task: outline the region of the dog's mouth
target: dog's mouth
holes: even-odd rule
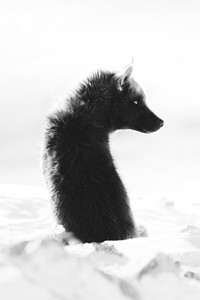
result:
[[[150,133],[155,131],[156,130],[151,131],[153,130],[150,131],[142,128],[141,127],[139,131],[143,133]]]
[[[160,120],[162,121],[158,122],[160,123],[150,129],[145,128],[143,127],[139,127],[137,130],[143,133],[152,133],[158,130],[164,125],[164,121]]]

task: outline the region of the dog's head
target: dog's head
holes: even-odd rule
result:
[[[136,81],[131,77],[133,69],[132,63],[124,71],[120,73],[116,74],[115,78],[118,92],[117,93],[117,98],[114,106],[113,115],[113,125],[114,129],[130,129],[146,133],[150,133],[155,131],[162,127],[164,123],[161,119],[154,114],[148,107],[146,103],[145,95],[142,89]]]

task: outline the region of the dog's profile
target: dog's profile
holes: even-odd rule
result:
[[[126,191],[115,167],[109,147],[109,134],[119,129],[131,129],[146,133],[156,131],[163,125],[163,121],[159,118],[147,107],[144,93],[141,88],[131,76],[133,68],[130,64],[122,73],[106,72],[98,72],[84,82],[74,94],[66,100],[64,106],[48,116],[45,133],[43,152],[43,170],[50,192],[55,214],[59,223],[63,225],[66,231],[73,232],[74,236],[83,242],[101,242],[105,240],[117,240],[131,238],[136,236],[135,224],[132,216]]]

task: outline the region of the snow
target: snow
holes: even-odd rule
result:
[[[60,228],[53,229],[47,190],[42,188],[12,185],[0,185],[0,239],[1,243],[0,264],[0,299],[6,300],[15,299],[49,299],[120,299],[168,300],[177,299],[200,300],[200,219],[199,202],[169,201],[163,197],[136,197],[133,204],[134,214],[140,236],[137,238],[124,241],[106,241],[101,244],[88,244],[72,243],[68,246],[64,246],[59,239],[65,234],[60,232]]]

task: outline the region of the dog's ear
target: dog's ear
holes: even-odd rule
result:
[[[119,88],[121,90],[124,84],[128,81],[132,74],[133,68],[132,64],[133,62],[124,69],[126,70],[122,70],[124,71],[118,73],[117,75]]]

